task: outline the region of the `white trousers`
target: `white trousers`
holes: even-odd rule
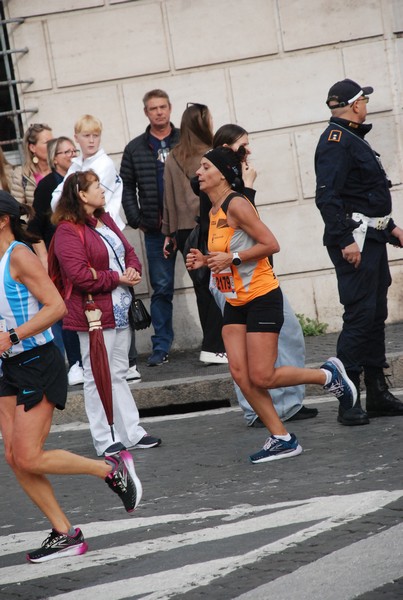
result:
[[[129,367],[128,355],[131,339],[131,329],[128,327],[123,329],[107,329],[103,331],[104,340],[108,357],[112,383],[114,426],[115,441],[113,441],[110,427],[92,374],[89,350],[89,332],[78,332],[84,373],[84,394],[85,408],[95,449],[100,457],[106,449],[115,442],[121,442],[126,448],[137,444],[146,433],[139,423],[139,413],[126,379],[127,371]]]

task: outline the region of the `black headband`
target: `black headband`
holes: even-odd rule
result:
[[[224,147],[218,147],[205,153],[204,157],[210,161],[223,175],[230,185],[234,184],[236,178],[241,179],[242,177],[240,170],[237,164],[238,160],[235,153],[231,149]]]

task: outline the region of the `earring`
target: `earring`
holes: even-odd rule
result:
[[[34,154],[32,158],[32,162],[36,165],[40,162],[39,161],[38,157]]]

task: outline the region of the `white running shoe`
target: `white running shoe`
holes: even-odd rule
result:
[[[128,369],[126,376],[126,380],[128,381],[132,381],[133,383],[137,383],[141,381],[141,375],[137,369],[136,363],[135,365],[134,365]]]
[[[224,352],[215,353],[213,352],[201,351],[200,353],[199,360],[202,362],[209,364],[226,364],[228,363],[227,354]]]
[[[70,386],[74,386],[79,384],[83,384],[84,380],[84,372],[82,367],[80,366],[78,360],[70,369],[68,373],[68,383]]]

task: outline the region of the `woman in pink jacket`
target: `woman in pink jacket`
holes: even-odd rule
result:
[[[126,448],[150,448],[160,445],[161,440],[147,434],[139,423],[139,414],[126,379],[131,332],[129,325],[128,312],[132,297],[128,289],[141,282],[141,265],[133,249],[108,213],[104,213],[105,197],[99,179],[93,170],[71,174],[65,181],[61,198],[52,218],[57,227],[54,239],[54,251],[59,263],[65,292],[65,300],[68,312],[63,322],[63,328],[78,331],[84,371],[84,394],[85,406],[95,449],[98,455],[112,455]],[[92,295],[102,312],[103,335],[108,356],[112,382],[115,440],[112,439],[111,433],[92,373],[90,361],[88,323],[84,310],[88,294]]]

